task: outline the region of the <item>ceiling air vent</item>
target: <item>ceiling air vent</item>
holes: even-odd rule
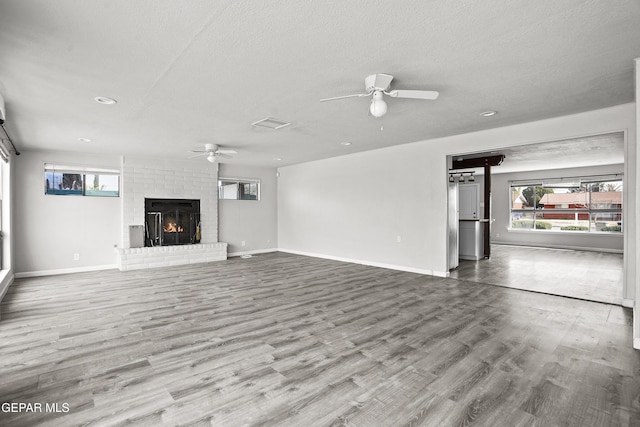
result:
[[[285,127],[291,124],[291,123],[268,117],[266,118],[252,123],[252,126],[261,127],[267,128],[275,130]]]

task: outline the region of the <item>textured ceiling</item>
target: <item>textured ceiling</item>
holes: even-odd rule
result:
[[[633,59],[640,56],[640,2],[634,0],[446,1],[410,0],[399,2],[377,0],[306,2],[295,1],[129,0],[22,0],[0,2],[0,92],[5,96],[8,130],[21,150],[46,149],[188,158],[188,150],[202,149],[204,143],[214,143],[239,151],[229,163],[269,166],[279,166],[404,143],[525,122],[633,102]],[[387,72],[395,77],[391,88],[437,90],[441,97],[436,101],[388,99],[389,110],[382,122],[368,115],[368,99],[356,98],[320,103],[321,98],[363,92],[366,75]],[[276,130],[252,128],[250,124],[266,116],[292,122],[290,126]],[[109,107],[93,101],[97,95],[115,98],[119,103]],[[495,117],[483,118],[479,113],[488,109],[500,111]],[[92,142],[80,142],[77,138],[91,138]]]
[[[492,168],[491,172],[494,174],[555,169],[560,168],[574,168],[591,166],[614,165],[620,165],[624,163],[624,132],[613,132],[605,134],[574,138],[570,139],[509,147],[496,151],[468,154],[470,155],[452,156],[455,160],[504,155],[504,160],[499,166]],[[484,168],[464,169],[464,171],[474,171],[479,175],[484,175]]]

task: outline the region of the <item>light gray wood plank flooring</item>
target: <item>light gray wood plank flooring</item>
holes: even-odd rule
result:
[[[620,307],[479,284],[274,252],[246,259],[134,272],[107,271],[16,280],[1,306],[0,337],[0,402],[68,403],[69,412],[0,413],[1,426],[160,425],[230,426],[630,426],[640,424],[640,352],[632,350],[631,312]]]
[[[545,248],[525,247],[493,244],[491,259],[477,261],[461,260],[458,268],[451,271],[451,277],[475,282],[509,287],[513,288],[621,305],[623,296],[623,254]]]

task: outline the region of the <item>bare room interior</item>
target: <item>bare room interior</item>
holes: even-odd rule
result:
[[[635,1],[447,2],[326,2],[25,0],[0,3],[0,426],[533,426],[632,426],[640,424],[640,218],[637,214],[640,194],[637,99],[640,92],[640,3]]]
[[[460,191],[450,193],[449,204],[456,204],[456,217],[449,221],[457,226],[455,240],[462,241],[459,255],[449,254],[457,263],[450,264],[450,277],[477,282],[618,305],[628,305],[624,299],[623,262],[622,205],[624,187],[624,132],[608,133],[506,148],[492,153],[475,153],[453,156],[458,161],[484,159],[499,155],[501,164],[487,170],[479,167],[450,171],[449,186]],[[491,230],[486,254],[480,227],[486,199],[490,199]],[[532,197],[537,191],[538,207]],[[490,173],[489,187],[485,178]],[[485,190],[490,191],[490,198],[486,197]]]

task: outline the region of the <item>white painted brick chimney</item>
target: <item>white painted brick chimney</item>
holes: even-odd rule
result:
[[[218,259],[226,259],[226,244],[211,245],[218,242],[218,201],[217,194],[218,164],[208,162],[204,159],[182,160],[154,159],[150,158],[122,157],[122,182],[121,195],[122,199],[121,244],[117,251],[119,258],[118,263],[121,269],[126,269],[127,259],[135,254],[136,260],[129,260],[139,268],[162,266],[156,261],[149,263],[144,260],[146,255],[151,256],[151,248],[136,251],[128,250],[131,246],[129,235],[129,226],[145,224],[145,198],[194,199],[200,199],[202,232],[201,237],[202,248],[215,249],[216,254],[203,258],[207,260]],[[166,259],[165,265],[174,265],[184,258],[186,264],[194,261],[185,258],[180,247],[176,247],[170,252],[175,253],[176,260]],[[188,253],[192,253],[195,248],[183,249]]]

